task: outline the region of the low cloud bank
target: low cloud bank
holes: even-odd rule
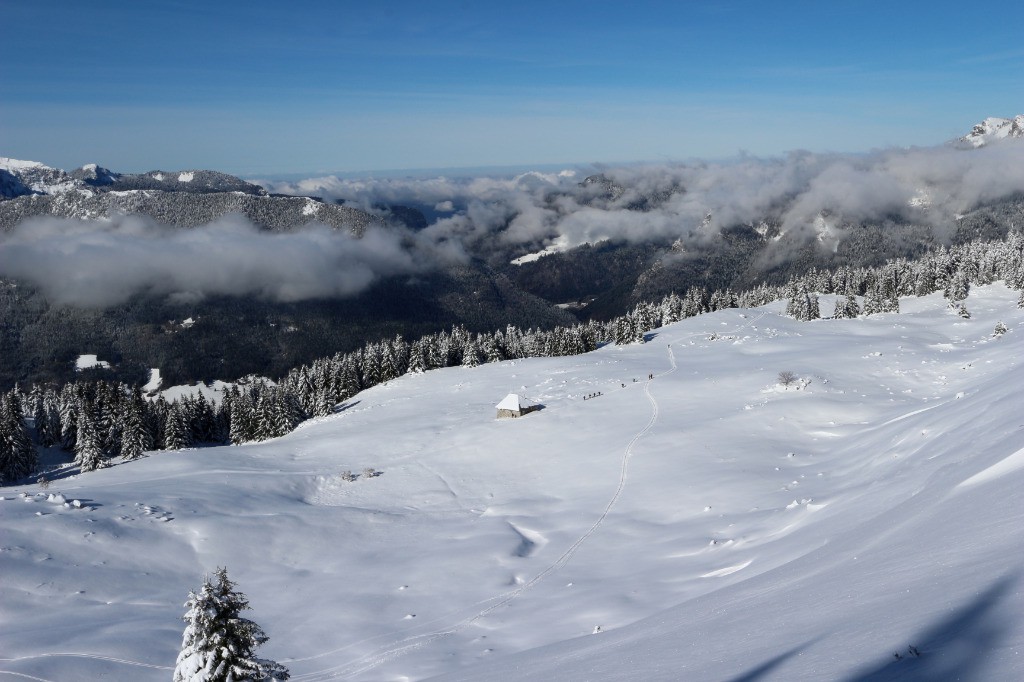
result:
[[[264,183],[272,192],[318,196],[375,211],[390,205],[414,206],[427,214],[429,226],[416,232],[397,227],[371,228],[358,240],[348,233],[314,225],[284,233],[261,231],[239,216],[228,216],[202,228],[168,229],[139,216],[90,221],[49,218],[28,220],[0,239],[0,275],[26,281],[41,289],[53,302],[90,306],[113,306],[140,292],[186,299],[214,295],[255,296],[281,301],[354,296],[381,278],[421,273],[476,257],[507,259],[543,249],[558,250],[611,239],[635,242],[681,240],[685,246],[706,243],[723,228],[770,221],[792,237],[787,245],[816,237],[825,218],[830,239],[842,239],[845,225],[896,218],[931,228],[938,242],[955,232],[957,216],[985,202],[1024,193],[1024,143],[1009,141],[974,150],[944,147],[880,151],[863,155],[792,153],[776,160],[742,157],[728,162],[597,167],[552,173],[531,172],[509,177],[347,180],[331,176],[292,183]]]
[[[0,276],[16,278],[37,287],[54,303],[101,307],[120,304],[139,292],[185,299],[214,295],[255,296],[286,302],[319,298],[346,297],[360,293],[380,278],[421,272],[461,258],[457,249],[439,247],[400,231],[371,228],[360,238],[322,226],[312,225],[290,233],[273,233],[260,230],[236,214],[196,229],[177,229],[160,226],[145,218],[135,216],[99,221],[48,218],[28,220],[0,239]]]
[[[612,238],[638,242],[659,239],[705,240],[721,228],[773,220],[788,234],[813,236],[815,219],[824,214],[840,237],[843,224],[886,220],[893,217],[931,227],[940,241],[954,231],[957,216],[985,202],[1024,192],[1024,145],[1014,140],[973,150],[944,147],[885,150],[862,155],[795,153],[774,160],[746,157],[719,163],[655,164],[577,169],[557,174],[532,172],[508,178],[342,179],[331,176],[290,183],[265,183],[269,190],[289,194],[314,194],[371,210],[376,207],[399,204],[421,208],[432,221],[428,231],[436,239],[456,240],[473,253],[516,247],[527,249],[558,243],[565,248]],[[580,180],[599,173],[605,180],[587,183]]]

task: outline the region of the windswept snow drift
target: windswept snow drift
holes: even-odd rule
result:
[[[801,323],[781,316],[782,305],[705,314],[657,331],[645,345],[606,348],[584,356],[536,359],[428,372],[376,387],[284,438],[260,444],[155,454],[143,460],[53,482],[49,492],[82,501],[80,507],[52,504],[33,487],[0,490],[0,671],[36,679],[167,680],[180,644],[182,603],[205,573],[226,565],[271,639],[260,652],[289,666],[295,680],[621,680],[1024,679],[1021,560],[1024,550],[1024,427],[1020,415],[1024,322],[1013,292],[998,284],[971,289],[969,321],[948,312],[941,296],[901,300],[902,314]],[[511,390],[546,408],[528,419],[495,420],[493,405]],[[788,389],[777,382],[785,369],[801,379]],[[1010,328],[1000,339],[990,333],[1000,319]]]

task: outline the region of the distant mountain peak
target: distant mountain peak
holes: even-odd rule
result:
[[[1012,118],[989,117],[974,126],[971,132],[956,141],[962,145],[971,148],[978,148],[999,141],[1007,139],[1024,139],[1024,114],[1020,114]]]
[[[31,194],[53,194],[70,191],[82,187],[81,182],[61,169],[52,168],[40,162],[0,157],[0,198],[9,198]]]
[[[30,194],[43,195],[56,195],[74,191],[95,192],[145,190],[156,190],[168,192],[205,193],[237,192],[255,196],[267,196],[266,190],[260,186],[231,175],[215,171],[194,169],[171,172],[156,170],[141,174],[117,173],[92,162],[69,172],[39,162],[0,157],[0,199],[8,199]]]
[[[70,172],[70,176],[80,180],[91,186],[105,186],[113,184],[122,175],[93,163],[84,165],[80,168]]]

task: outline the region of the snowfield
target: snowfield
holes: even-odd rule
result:
[[[181,643],[183,603],[205,574],[225,565],[270,638],[260,653],[287,666],[296,682],[332,680],[1024,680],[1024,415],[1022,411],[1024,311],[1016,309],[1017,293],[997,284],[971,289],[968,321],[948,311],[940,294],[900,300],[903,312],[850,320],[799,322],[782,316],[783,301],[760,309],[718,311],[658,329],[645,345],[609,346],[583,356],[514,361],[411,375],[368,390],[283,438],[258,444],[167,452],[81,476],[63,469],[45,492],[34,486],[0,488],[0,679],[167,681]],[[511,391],[544,408],[518,419],[495,420],[495,405]],[[789,387],[778,384],[782,370],[798,377]],[[991,335],[998,320],[1010,328],[1001,338]],[[821,310],[831,312],[835,297],[823,296]]]
[[[110,367],[110,364],[106,361],[99,360],[97,355],[93,354],[83,354],[78,357],[75,362],[76,370],[80,371],[95,368],[105,369]]]

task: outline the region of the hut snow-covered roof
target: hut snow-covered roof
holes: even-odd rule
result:
[[[509,393],[502,401],[497,404],[496,408],[500,410],[504,409],[516,411],[520,411],[525,404],[517,393]]]
[[[518,417],[536,409],[530,403],[522,399],[518,394],[510,393],[501,401],[496,405],[498,418]]]

